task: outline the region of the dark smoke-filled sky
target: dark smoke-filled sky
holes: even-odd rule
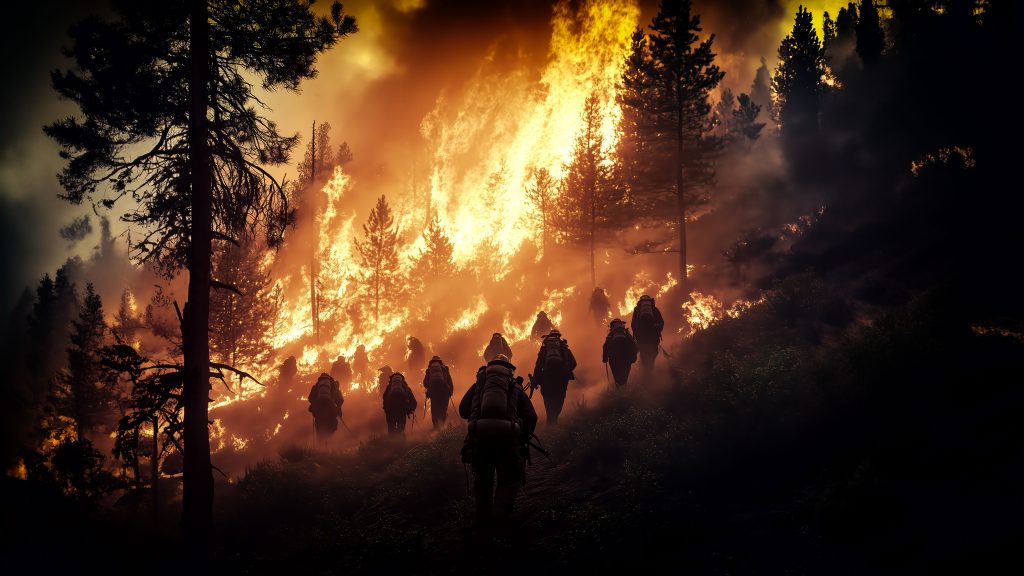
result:
[[[335,141],[348,140],[363,171],[394,166],[418,155],[421,123],[441,94],[456,95],[485,59],[495,68],[515,67],[537,70],[548,58],[552,2],[539,0],[478,2],[403,0],[377,1],[363,0],[345,3],[346,11],[356,17],[361,30],[319,60],[320,77],[303,85],[302,94],[274,94],[268,98],[274,117],[286,132],[308,132],[312,120],[331,122]],[[91,213],[89,206],[73,207],[56,197],[60,191],[55,176],[61,165],[56,146],[43,135],[41,125],[75,111],[68,103],[60,102],[49,86],[49,71],[67,64],[60,52],[69,25],[87,15],[104,12],[104,2],[64,1],[24,4],[22,20],[9,20],[4,35],[4,86],[0,100],[4,114],[0,115],[0,267],[5,275],[0,287],[0,309],[7,311],[20,292],[72,255],[87,255],[98,242],[98,216],[92,215],[92,234],[77,242],[63,238],[58,231],[76,217]],[[722,86],[746,91],[762,55],[772,61],[778,43],[790,24],[796,2],[747,0],[705,1],[695,2],[695,8],[703,17],[705,32],[715,32],[719,61],[728,73]],[[641,3],[641,23],[648,24],[657,4],[647,0]],[[834,8],[833,2],[807,1],[818,20],[822,6]],[[278,174],[295,173],[292,167],[279,169]],[[321,1],[316,8],[325,11],[329,4]],[[115,235],[125,230],[114,222]]]

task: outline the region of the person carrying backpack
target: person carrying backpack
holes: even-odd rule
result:
[[[495,359],[500,354],[505,356],[511,360],[512,352],[505,338],[500,333],[495,332],[483,353],[483,357],[486,363]]]
[[[478,368],[475,381],[465,393],[460,402],[458,408],[458,413],[461,418],[465,420],[469,420],[471,413],[473,396],[478,388],[482,385],[486,369],[486,365]]]
[[[364,344],[359,344],[353,356],[351,366],[354,378],[363,386],[369,375],[369,360]]]
[[[624,321],[617,318],[610,322],[610,329],[603,346],[603,362],[610,365],[611,371],[617,386],[626,386],[632,364],[636,362],[638,350],[636,342],[632,334],[628,330]]]
[[[337,360],[332,364],[330,376],[339,382],[340,387],[347,389],[350,385],[352,380],[352,370],[343,355],[339,355]]]
[[[419,339],[410,335],[407,340],[408,351],[409,350],[407,359],[408,365],[408,371],[412,374],[417,373],[424,368],[425,356],[425,348]]]
[[[600,325],[604,323],[609,314],[611,306],[607,295],[604,289],[599,287],[594,289],[590,301],[589,309],[596,323]]]
[[[577,363],[566,341],[557,330],[552,330],[542,341],[533,373],[534,384],[540,387],[547,416],[547,424],[552,425],[556,424],[563,407],[569,381],[575,379],[574,373]]]
[[[383,395],[387,388],[393,373],[392,368],[388,365],[384,365],[377,370],[381,373],[378,374],[377,392]]]
[[[479,371],[476,382],[467,394],[470,406],[468,417],[468,430],[462,451],[463,462],[472,464],[476,505],[476,524],[479,529],[486,530],[505,524],[513,512],[515,499],[519,489],[525,482],[525,465],[528,454],[528,443],[536,428],[537,415],[529,398],[522,388],[522,378],[514,376],[515,367],[505,355],[499,355]]]
[[[391,375],[387,387],[383,393],[383,405],[387,422],[389,435],[404,435],[407,418],[414,413],[417,406],[417,402],[402,373],[396,372]]]
[[[553,328],[553,324],[545,311],[540,311],[537,315],[536,319],[531,331],[531,340],[538,342],[542,340]]]
[[[443,362],[440,357],[435,355],[431,359],[424,374],[423,383],[426,398],[430,399],[432,423],[435,430],[443,426],[447,418],[447,407],[454,390],[453,383],[449,369]]]
[[[326,373],[321,373],[316,382],[312,387],[307,398],[310,404],[308,410],[313,414],[317,442],[325,442],[337,430],[338,420],[342,415],[342,405],[344,401],[338,382]]]
[[[638,301],[632,315],[631,326],[637,343],[642,364],[648,371],[653,368],[660,344],[662,331],[664,327],[664,321],[660,312],[655,305],[654,299],[648,295],[643,295]]]

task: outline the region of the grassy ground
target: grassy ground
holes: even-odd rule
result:
[[[322,573],[408,572],[441,573],[520,571],[515,554],[523,554],[532,572],[628,569],[641,564],[657,572],[748,573],[893,573],[971,570],[1013,557],[1015,515],[1021,511],[1022,449],[1020,374],[1024,345],[1019,338],[971,326],[949,311],[958,308],[956,289],[942,287],[922,294],[903,307],[871,317],[854,309],[862,305],[806,274],[779,283],[765,302],[738,319],[727,319],[674,349],[670,381],[611,393],[558,428],[539,431],[553,457],[535,456],[514,524],[505,537],[482,542],[470,529],[473,507],[458,454],[463,428],[450,428],[429,442],[415,445],[373,439],[354,454],[303,453],[253,467],[235,491],[220,500],[221,561],[234,572],[262,573],[272,568],[311,567]]]

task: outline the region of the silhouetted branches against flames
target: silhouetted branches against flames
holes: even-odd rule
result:
[[[78,104],[84,120],[73,115],[43,128],[58,144],[67,163],[59,177],[67,201],[77,204],[86,201],[109,208],[126,196],[134,202],[123,220],[142,227],[146,235],[131,247],[137,259],[154,262],[168,277],[185,267],[189,269],[189,289],[182,329],[185,370],[181,393],[189,414],[184,422],[190,450],[186,453],[182,526],[190,554],[197,560],[204,558],[211,521],[213,490],[209,459],[208,398],[210,254],[212,234],[233,239],[250,238],[262,231],[271,245],[279,244],[292,215],[281,183],[263,166],[284,164],[298,137],[281,135],[275,123],[260,114],[267,111],[248,77],[258,78],[261,90],[297,90],[302,81],[315,76],[316,56],[356,29],[354,18],[343,15],[340,3],[332,4],[330,17],[315,17],[308,4],[285,0],[193,2],[183,3],[114,2],[115,19],[87,18],[71,28],[72,47],[66,50],[76,67],[51,75],[57,94]]]

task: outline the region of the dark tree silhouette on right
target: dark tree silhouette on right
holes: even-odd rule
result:
[[[830,48],[836,39],[837,31],[835,22],[831,17],[828,11],[823,11],[822,30],[822,47],[827,52]]]
[[[784,135],[800,137],[812,134],[817,130],[820,96],[824,90],[823,78],[825,73],[824,52],[813,25],[811,13],[801,5],[796,14],[793,30],[783,40],[778,50],[779,62],[772,81],[772,87],[778,107],[778,118]]]
[[[856,30],[858,15],[855,2],[849,2],[847,6],[839,9],[835,23],[836,29],[836,34],[835,41],[842,42],[855,43],[856,39]]]
[[[881,60],[882,54],[885,47],[885,36],[880,21],[879,14],[873,0],[861,0],[858,18],[855,26],[856,38],[856,51],[866,67],[873,67],[878,65]]]
[[[650,214],[673,213],[678,242],[679,260],[679,280],[683,295],[688,293],[686,219],[695,203],[702,200],[700,184],[711,182],[713,175],[713,158],[719,147],[711,132],[713,125],[708,96],[725,75],[716,64],[713,50],[714,34],[701,41],[699,34],[702,30],[699,15],[692,13],[690,0],[663,0],[650,26],[651,33],[646,39],[635,34],[622,79],[621,103],[630,110],[623,110],[623,117],[631,119],[631,127],[645,144],[633,148],[650,150],[653,158],[669,160],[650,168],[654,170],[670,167],[672,186],[637,187],[638,200]],[[656,182],[665,183],[662,175]]]

